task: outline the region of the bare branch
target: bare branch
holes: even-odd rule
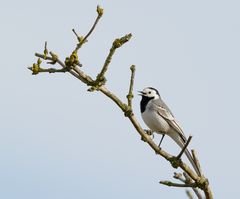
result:
[[[180,173],[174,172],[174,177],[173,175],[174,178],[179,180],[185,183],[185,179],[184,179],[182,174]]]
[[[188,190],[186,190],[186,193],[189,199],[194,199],[191,192]]]
[[[92,27],[89,31],[85,37],[80,37],[73,28],[74,33],[77,37],[79,42],[77,46],[70,56],[65,58],[65,62],[62,62],[55,53],[51,52],[49,57],[47,47],[47,42],[45,42],[44,50],[43,54],[36,53],[35,56],[39,58],[37,62],[33,64],[33,66],[29,68],[33,73],[33,74],[37,74],[41,72],[55,73],[56,72],[68,72],[88,86],[91,86],[90,91],[96,90],[101,92],[113,101],[114,101],[119,108],[124,112],[125,116],[129,118],[130,121],[143,140],[154,150],[156,154],[160,155],[168,161],[169,161],[174,168],[180,167],[185,173],[185,179],[181,176],[175,177],[180,180],[185,184],[180,184],[167,181],[161,181],[160,183],[168,186],[181,187],[190,187],[197,191],[196,187],[197,187],[203,190],[205,194],[207,199],[212,199],[213,197],[209,185],[208,181],[203,175],[199,177],[190,167],[181,160],[182,155],[186,149],[192,137],[192,136],[189,137],[185,145],[177,157],[171,155],[157,146],[150,136],[145,133],[135,116],[132,112],[132,108],[133,88],[135,72],[135,65],[131,66],[131,78],[129,87],[129,91],[127,97],[127,104],[122,101],[113,93],[104,86],[106,81],[105,74],[107,71],[113,55],[114,55],[116,49],[120,47],[125,43],[131,39],[131,34],[126,35],[114,41],[108,55],[100,72],[97,76],[95,80],[91,77],[83,72],[78,66],[82,66],[79,62],[77,52],[81,47],[87,40],[87,38],[91,35],[103,13],[103,9],[98,6],[97,11],[98,15]],[[61,69],[51,68],[44,69],[40,67],[41,63],[41,59],[50,61],[49,64],[58,64],[62,67]],[[196,163],[198,161],[196,157],[195,159]]]
[[[72,74],[74,76],[80,80],[85,83],[88,83],[88,80],[85,79],[85,76],[78,75],[74,70],[69,70],[68,72]],[[45,56],[44,54],[36,53],[35,52],[35,56],[46,60],[50,60],[53,61],[53,58],[49,56]],[[65,65],[61,60],[57,58],[56,62],[65,70],[66,66]]]
[[[105,61],[101,71],[97,76],[96,81],[99,82],[104,82],[104,84],[106,80],[105,78],[105,74],[107,71],[109,65],[112,59],[112,57],[114,54],[116,49],[122,46],[122,45],[130,40],[132,36],[131,34],[128,34],[120,38],[116,39],[115,40],[113,43],[109,53]]]
[[[56,61],[60,66],[64,67],[63,68],[67,67],[65,65],[62,61],[55,57],[57,59],[54,60],[52,57],[48,56],[45,57],[44,55],[39,53],[35,53],[35,56],[43,59],[53,61],[51,62]],[[51,52],[50,52],[50,53],[54,54]]]
[[[47,73],[52,73],[63,72],[67,72],[65,68],[60,69],[50,68],[46,68],[48,69],[40,68],[39,66],[38,73],[42,72],[42,73],[46,72]],[[34,74],[34,70],[33,67],[28,67],[28,69],[32,71]]]
[[[87,36],[82,37],[78,35],[74,29],[72,29],[72,30],[77,37],[77,38],[79,42],[76,47],[75,50],[76,52],[81,48],[83,44],[87,42],[87,39],[91,34],[95,28],[96,26],[103,14],[103,9],[99,6],[97,6],[97,11],[98,15],[93,25],[89,31],[86,35]]]
[[[201,168],[200,163],[197,157],[197,154],[195,150],[191,150],[194,162],[195,162],[196,166],[197,166],[200,173],[200,176],[203,176]]]
[[[133,88],[135,73],[135,65],[133,65],[130,67],[131,73],[130,83],[128,95],[126,96],[128,101],[128,105],[132,110],[132,100],[134,96],[133,93]]]
[[[175,172],[173,177],[176,179],[177,179],[184,183],[192,183],[192,181],[190,177],[184,172],[183,175],[181,173],[177,173]],[[201,194],[197,188],[192,188],[194,192],[198,198],[199,199],[203,199],[202,195]],[[184,174],[184,178],[183,176]]]
[[[190,188],[195,187],[196,187],[198,186],[194,183],[184,184],[174,183],[170,181],[160,181],[159,183],[167,186],[178,187],[186,187],[184,188],[188,187],[192,187]]]
[[[44,50],[44,55],[45,55],[44,59],[47,59],[45,58],[48,54],[47,43],[47,41],[45,41]]]

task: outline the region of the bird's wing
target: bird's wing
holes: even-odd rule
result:
[[[154,103],[157,113],[165,119],[166,119],[166,120],[169,124],[180,136],[183,140],[185,142],[186,142],[186,138],[183,131],[180,126],[176,121],[172,113],[165,103],[161,100],[159,100]]]
[[[186,142],[187,140],[183,132],[183,131],[177,122],[176,122],[174,117],[170,110],[164,102],[160,99],[156,101],[155,100],[154,105],[155,109],[160,116],[164,118],[173,129],[177,132],[179,136],[182,140],[177,139],[176,136],[172,137],[177,144],[182,148]],[[198,167],[192,157],[189,151],[186,148],[185,153],[187,157],[191,163],[197,174],[200,176],[201,174]]]

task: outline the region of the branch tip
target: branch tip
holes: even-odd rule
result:
[[[196,187],[196,184],[194,183],[186,184],[182,184],[176,183],[169,181],[160,181],[159,183],[167,186],[174,187],[192,187],[190,188],[195,187]]]
[[[194,199],[192,193],[188,190],[186,190],[186,193],[189,199]]]
[[[72,31],[78,39],[79,36],[76,32],[74,28],[73,27]]]
[[[104,9],[99,6],[101,5],[98,5],[97,8],[97,12],[99,17],[101,17],[104,13]]]
[[[72,29],[73,32],[77,38],[77,39],[79,43],[76,45],[79,46],[79,44],[81,48],[81,45],[87,42],[88,41],[85,37],[85,40],[83,36],[79,36],[76,32],[75,29]],[[75,51],[77,51],[76,48]]]
[[[131,75],[130,82],[128,95],[126,96],[128,101],[128,108],[129,106],[131,110],[132,108],[132,100],[134,97],[133,92],[133,88],[135,73],[135,65],[133,65],[130,67],[131,73]]]
[[[174,176],[172,176],[176,179],[180,179],[178,180],[184,181],[183,177],[182,179],[182,174],[180,173],[174,172]]]
[[[113,42],[113,46],[115,49],[120,47],[131,39],[132,35],[131,33],[128,34],[120,38],[114,40],[116,41]]]
[[[135,72],[135,65],[131,65],[130,70],[133,72]]]
[[[43,58],[45,61],[48,54],[47,43],[47,42],[46,40],[44,44],[44,48],[43,52],[44,56]]]
[[[76,47],[75,50],[76,51],[77,51],[81,48],[83,44],[87,42],[89,40],[87,40],[88,38],[91,34],[95,28],[100,19],[103,14],[103,8],[102,8],[99,6],[97,6],[97,11],[98,15],[92,27],[89,31],[84,37],[80,36],[78,36],[78,35],[73,28],[72,30],[77,37],[79,42]]]

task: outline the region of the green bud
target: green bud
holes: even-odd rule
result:
[[[132,65],[130,68],[130,69],[133,73],[135,70],[135,65]]]
[[[102,16],[104,12],[104,9],[102,8],[98,5],[97,8],[97,12],[99,16]]]
[[[38,58],[37,63],[39,65],[39,67],[42,62],[40,58]]]
[[[40,71],[40,68],[38,64],[34,63],[32,67],[32,73],[33,75],[37,75]]]

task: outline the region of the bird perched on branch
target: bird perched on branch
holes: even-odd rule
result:
[[[157,89],[150,87],[146,87],[148,88],[143,89],[143,91],[139,91],[139,95],[141,95],[142,99],[140,103],[141,115],[145,123],[150,129],[150,130],[159,134],[162,134],[162,138],[159,144],[159,148],[165,135],[167,135],[171,137],[181,148],[183,148],[187,141],[182,129],[176,121],[171,111],[161,98],[161,97]],[[184,152],[192,165],[197,174],[200,175],[200,172],[190,153],[186,148]]]

